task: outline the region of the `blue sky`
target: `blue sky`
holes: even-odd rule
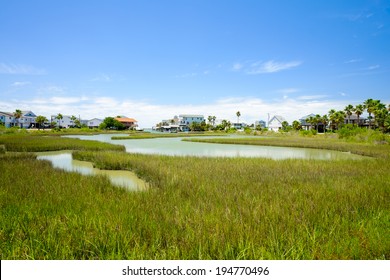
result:
[[[347,105],[361,103],[368,98],[379,99],[386,104],[390,104],[390,1],[378,0],[330,1],[289,0],[264,1],[230,0],[89,1],[3,0],[0,4],[0,111],[31,110],[38,115],[64,114],[80,116],[84,119],[120,115],[136,118],[142,127],[148,127],[179,114],[193,114],[214,115],[219,119],[236,120],[236,112],[241,111],[241,120],[250,123],[262,119],[267,120],[267,113],[283,115],[289,122],[309,113],[325,114],[331,109],[342,109]]]

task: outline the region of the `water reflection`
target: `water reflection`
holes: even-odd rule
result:
[[[81,139],[90,140],[95,140],[125,146],[127,152],[131,153],[152,154],[178,156],[220,157],[257,157],[268,158],[276,160],[291,159],[305,159],[328,160],[357,159],[362,159],[366,157],[358,155],[336,151],[304,148],[279,147],[271,146],[240,145],[232,144],[222,144],[200,143],[181,141],[183,138],[166,138],[144,139],[118,140],[111,140],[112,134],[100,134],[102,135],[74,136],[67,136]],[[215,138],[213,137],[204,137],[207,138]]]
[[[73,160],[71,151],[58,151],[54,152],[45,152],[37,153],[37,159],[42,160],[47,160],[52,163],[53,167],[61,169],[70,172],[76,172],[85,175],[104,175],[108,177],[112,184],[117,186],[124,187],[130,190],[143,190],[147,188],[147,183],[139,178],[138,178],[136,174],[130,171],[114,170],[103,170],[94,168],[92,163],[83,161]]]

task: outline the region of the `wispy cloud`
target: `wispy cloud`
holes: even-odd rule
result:
[[[324,95],[320,94],[322,95],[309,95],[299,96],[295,99],[300,100],[314,100],[323,99],[329,97],[328,95]]]
[[[378,65],[372,65],[366,68],[366,70],[374,70],[380,68],[380,65],[376,64]]]
[[[12,64],[0,63],[0,74],[22,75],[45,75],[46,73],[45,69],[41,69],[28,65],[16,64]]]
[[[362,59],[351,59],[343,62],[346,64],[355,63],[362,61]]]
[[[249,74],[253,74],[274,73],[293,68],[300,66],[303,63],[300,61],[278,62],[277,62],[273,60],[269,60],[269,61],[262,63],[253,63],[251,67],[247,72]]]
[[[177,75],[176,74],[175,78],[190,78],[198,76],[198,73],[194,72],[190,73],[188,73]]]
[[[12,83],[11,86],[14,87],[22,87],[30,84],[30,82],[24,82],[19,81]]]
[[[278,92],[284,94],[288,94],[295,93],[300,91],[300,89],[296,88],[283,88],[285,89],[281,89],[276,92]]]
[[[239,71],[243,68],[243,64],[239,63],[235,63],[234,65],[233,63],[232,70],[235,71]]]
[[[113,80],[112,76],[104,73],[100,73],[102,74],[99,74],[91,79],[90,81],[95,82],[111,82]]]

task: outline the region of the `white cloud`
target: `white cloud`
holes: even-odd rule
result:
[[[377,69],[381,66],[377,64],[378,65],[374,65],[367,67],[367,70],[372,70]]]
[[[279,62],[278,62],[271,60],[263,63],[256,63],[252,64],[251,68],[246,72],[249,74],[257,74],[270,73],[274,73],[293,68],[298,66],[302,64],[302,62],[300,61]]]
[[[19,81],[12,83],[11,86],[16,87],[22,87],[30,84],[30,82],[20,82]]]
[[[12,64],[0,63],[0,74],[4,74],[23,75],[45,75],[46,71],[43,69],[39,69],[29,65],[16,64]]]
[[[244,65],[240,63],[235,63],[232,68],[233,71],[240,71],[243,67]]]
[[[322,99],[328,97],[328,95],[306,95],[302,96],[299,96],[295,99],[302,100],[313,100]]]
[[[339,110],[345,108],[346,101],[333,101],[325,99],[325,95],[314,95],[312,96],[303,96],[299,99],[281,98],[277,100],[267,101],[254,97],[230,97],[217,100],[212,100],[206,103],[197,105],[185,104],[155,104],[151,102],[143,101],[136,101],[129,99],[117,99],[102,96],[98,97],[72,96],[74,97],[54,96],[46,99],[40,98],[14,100],[10,100],[5,103],[0,102],[1,107],[7,110],[15,110],[15,108],[19,108],[23,110],[31,110],[38,115],[43,115],[47,117],[60,113],[66,115],[74,115],[79,116],[83,119],[102,118],[109,116],[123,115],[137,119],[141,127],[152,127],[163,119],[171,118],[175,115],[184,114],[203,114],[206,118],[210,115],[214,115],[219,119],[236,120],[236,112],[241,111],[241,120],[250,124],[257,120],[263,120],[267,121],[267,114],[269,113],[271,117],[276,114],[284,116],[290,122],[310,113],[326,114],[332,108]]]
[[[285,89],[281,89],[276,92],[278,92],[284,94],[288,94],[295,93],[300,91],[300,89],[296,88],[283,88]]]
[[[196,77],[198,74],[194,72],[190,73],[188,73],[177,75],[176,74],[175,78],[187,78]]]
[[[362,59],[351,59],[343,62],[346,64],[355,63],[362,61]]]
[[[95,82],[111,82],[113,79],[112,75],[107,74],[103,73],[99,74],[90,80],[90,81]]]

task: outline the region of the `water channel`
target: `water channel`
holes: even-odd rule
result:
[[[291,159],[310,159],[323,160],[362,159],[365,157],[354,154],[336,151],[316,149],[283,147],[265,146],[226,144],[200,143],[181,141],[183,137],[171,138],[137,139],[121,140],[112,140],[112,136],[127,136],[127,134],[109,135],[111,134],[99,134],[101,135],[63,136],[88,140],[95,140],[125,146],[127,152],[132,153],[151,154],[177,156],[221,157],[257,157],[268,158],[276,160]],[[211,136],[204,136],[204,138],[216,138]],[[229,137],[236,137],[234,136],[226,136]]]
[[[76,172],[85,175],[102,175],[107,176],[112,184],[121,187],[123,187],[129,190],[143,190],[148,187],[147,183],[141,179],[134,173],[130,171],[114,170],[103,170],[94,168],[92,163],[84,161],[79,161],[72,158],[72,151],[56,151],[54,152],[41,152],[37,153],[37,160],[47,160],[51,162],[53,167],[61,169],[70,172]]]
[[[78,138],[84,140],[95,140],[120,145],[124,145],[127,153],[155,154],[159,155],[182,156],[217,157],[257,157],[268,158],[276,160],[293,159],[338,160],[345,159],[356,160],[366,158],[361,156],[337,151],[313,149],[247,145],[225,144],[200,143],[181,141],[182,137],[174,138],[135,139],[123,140],[112,140],[112,136],[127,136],[127,134],[100,134],[102,135],[82,136],[62,136],[65,137]],[[107,170],[101,170],[93,167],[92,163],[83,161],[73,160],[71,151],[57,151],[55,152],[45,152],[37,153],[37,159],[50,161],[54,167],[70,172],[77,172],[86,175],[104,175],[108,177],[112,184],[132,190],[145,190],[149,185],[134,173],[129,171]]]

